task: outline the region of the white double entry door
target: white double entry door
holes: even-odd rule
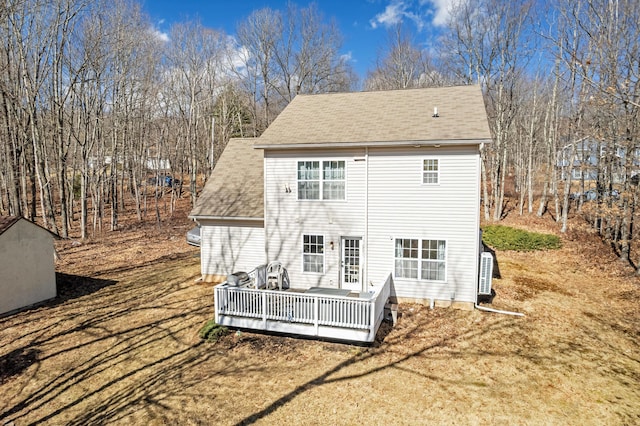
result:
[[[341,237],[341,263],[340,274],[341,288],[356,291],[362,291],[362,269],[363,263],[362,238],[358,237]]]

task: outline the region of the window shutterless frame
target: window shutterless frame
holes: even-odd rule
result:
[[[438,157],[424,157],[421,161],[421,183],[424,185],[440,185],[440,178],[441,162]]]
[[[448,242],[444,239],[397,238],[394,238],[394,257],[393,274],[395,279],[404,279],[420,281],[437,282],[447,282]]]
[[[329,160],[303,160],[297,161],[297,200],[302,201],[346,201],[346,189],[347,160]]]
[[[312,234],[304,234],[302,237],[302,272],[306,274],[308,273],[315,274],[324,274],[325,268],[325,239],[324,235]]]

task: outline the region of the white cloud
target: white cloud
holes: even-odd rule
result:
[[[466,0],[421,0],[421,4],[429,3],[434,7],[433,18],[432,23],[436,26],[441,26],[446,25],[450,17],[451,12],[454,7],[456,7]]]
[[[401,22],[404,14],[406,13],[407,5],[402,1],[394,1],[386,7],[384,12],[377,14],[370,22],[372,27],[376,28],[380,25],[387,27],[395,25]]]
[[[369,21],[372,28],[384,27],[388,28],[398,24],[406,20],[411,20],[420,32],[429,22],[435,26],[442,26],[446,24],[449,18],[452,9],[466,0],[391,0],[386,6],[384,11],[376,15]]]
[[[346,62],[344,63],[353,62],[357,62],[353,57],[352,52],[350,51],[346,53],[341,55],[340,57],[341,61]]]
[[[371,27],[375,29],[381,26],[388,28],[396,25],[400,23],[405,19],[409,19],[415,24],[419,31],[422,30],[425,25],[425,14],[418,10],[414,10],[414,0],[392,0],[386,7],[383,12],[376,15],[370,22]],[[424,1],[420,1],[420,5],[421,7]]]
[[[169,37],[168,33],[162,32],[159,30],[155,28],[150,28],[149,31],[156,38],[161,41],[166,42],[170,41],[170,37]]]

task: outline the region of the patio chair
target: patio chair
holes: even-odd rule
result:
[[[284,274],[284,268],[281,263],[277,261],[272,261],[267,266],[267,290],[282,290],[282,278]]]

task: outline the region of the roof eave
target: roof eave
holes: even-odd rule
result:
[[[325,148],[342,148],[365,147],[404,147],[408,146],[415,147],[431,147],[448,146],[471,145],[480,145],[492,142],[490,138],[459,139],[437,140],[401,141],[369,141],[347,142],[323,142],[286,144],[276,143],[272,144],[268,143],[259,143],[254,144],[254,149],[302,149]]]

